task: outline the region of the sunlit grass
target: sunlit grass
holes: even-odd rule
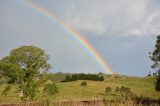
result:
[[[56,83],[59,89],[59,94],[57,94],[55,101],[72,100],[72,101],[77,100],[85,100],[102,99],[105,97],[105,98],[112,99],[117,98],[113,95],[110,95],[106,96],[107,95],[103,95],[100,93],[104,93],[106,87],[108,87],[112,88],[112,89],[113,94],[116,87],[126,86],[124,87],[129,87],[133,93],[135,93],[137,96],[146,98],[155,99],[159,99],[160,97],[160,93],[156,92],[154,88],[154,84],[155,80],[153,77],[147,78],[149,77],[144,78],[130,77],[125,77],[121,76],[121,77],[114,78],[116,77],[107,77],[105,81],[87,81],[87,86],[82,86],[80,85],[82,81],[81,80],[77,81],[69,82],[60,82]],[[20,100],[19,95],[16,91],[16,87],[14,85],[13,88],[9,92],[7,96],[0,95],[0,103],[10,103],[17,102]],[[6,85],[1,85],[0,88],[0,93],[1,93]],[[41,92],[43,88],[44,87],[41,87]]]

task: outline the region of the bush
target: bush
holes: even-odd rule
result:
[[[117,94],[118,99],[123,102],[127,101],[134,100],[137,98],[137,95],[133,93],[129,87],[121,86],[120,88],[118,87],[117,86],[114,92],[116,96]]]
[[[8,85],[8,87],[7,85],[1,94],[2,95],[7,95],[7,92],[11,90],[11,86]]]
[[[122,86],[121,85],[120,92],[120,93],[127,94],[131,93],[131,92],[130,88]]]
[[[84,80],[82,83],[81,81],[81,86],[86,86],[87,84],[86,80],[85,82]]]
[[[43,90],[43,94],[44,93],[48,95],[52,96],[59,92],[58,87],[54,84],[56,83],[51,83],[53,84],[46,84]]]
[[[56,83],[49,83],[47,84],[46,84],[43,90],[43,94],[42,98],[41,103],[42,106],[51,106],[51,104],[54,98],[55,99],[56,98],[56,94],[59,92],[58,87],[54,84]]]
[[[118,87],[117,86],[114,92],[117,93],[121,92],[120,91],[120,88]]]
[[[112,89],[109,87],[107,87],[105,91],[105,93],[111,93]]]
[[[122,86],[121,87],[119,91],[119,92],[121,95],[121,96],[129,98],[135,98],[136,96],[130,89],[130,88]]]
[[[155,86],[156,91],[159,91],[160,93],[160,70],[159,73],[156,77],[156,88]]]

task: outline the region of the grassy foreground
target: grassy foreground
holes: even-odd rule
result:
[[[160,93],[155,91],[154,87],[155,79],[154,77],[147,77],[141,78],[135,77],[119,76],[117,77],[113,76],[109,76],[111,77],[106,77],[105,81],[87,81],[87,86],[80,86],[80,84],[82,81],[64,82],[57,82],[56,85],[58,86],[59,90],[59,94],[57,95],[55,100],[60,101],[73,100],[71,101],[78,100],[86,100],[99,99],[103,99],[104,97],[108,99],[113,99],[115,98],[114,95],[102,95],[104,92],[106,87],[111,87],[112,89],[112,91],[113,93],[116,87],[126,86],[124,87],[129,87],[133,93],[140,97],[154,99],[160,99]],[[3,103],[14,103],[20,101],[19,94],[16,92],[15,85],[13,85],[14,87],[9,92],[7,96],[0,95],[0,104]],[[5,85],[0,85],[0,93],[1,93],[6,85],[4,84]]]

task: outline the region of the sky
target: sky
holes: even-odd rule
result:
[[[50,12],[56,14],[59,18],[73,27],[78,32],[82,34],[99,53],[110,66],[115,73],[123,75],[136,76],[146,76],[150,71],[154,72],[150,67],[152,63],[149,58],[149,54],[148,53],[153,51],[156,40],[156,36],[160,34],[160,0],[31,0],[35,3],[42,6]],[[93,57],[69,32],[64,29],[62,25],[55,21],[49,18],[32,7],[33,6],[28,5],[26,0],[0,0],[0,58],[7,56],[12,49],[25,45],[34,45],[39,47],[46,51],[46,53],[51,56],[49,62],[53,67],[51,72],[80,73],[98,73],[100,72],[107,73]]]

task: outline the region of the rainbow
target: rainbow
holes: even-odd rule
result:
[[[113,72],[109,65],[96,50],[81,34],[72,27],[67,24],[67,23],[63,21],[58,17],[54,14],[48,11],[47,9],[40,5],[30,0],[26,0],[28,1],[25,1],[25,5],[26,4],[37,10],[37,11],[46,16],[52,20],[58,23],[62,26],[63,26],[64,29],[70,33],[71,33],[72,36],[76,38],[74,39],[77,39],[82,46],[88,50],[88,51],[97,61],[108,74],[113,74]]]

